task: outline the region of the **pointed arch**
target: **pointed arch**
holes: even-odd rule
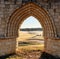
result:
[[[38,20],[34,17],[33,16],[29,16],[29,17],[25,19],[22,23],[22,25],[21,23],[19,29],[26,28],[42,28],[42,26],[39,21],[40,20]]]
[[[7,37],[14,38],[16,38],[18,35],[18,29],[21,24],[24,20],[30,16],[32,16],[38,19],[38,20],[41,24],[43,28],[44,33],[44,37],[47,38],[55,38],[55,33],[53,24],[46,10],[45,10],[41,7],[34,3],[31,2],[26,4],[25,5],[20,8],[19,8],[16,10],[15,11],[10,17],[7,25],[8,25],[7,28],[8,29],[7,33]]]

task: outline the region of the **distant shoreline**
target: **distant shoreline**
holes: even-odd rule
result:
[[[43,31],[43,29],[41,28],[21,28],[20,31]]]

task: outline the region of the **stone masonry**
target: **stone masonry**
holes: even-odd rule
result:
[[[0,56],[7,55],[8,54],[15,53],[16,49],[15,51],[16,47],[16,39],[0,39]]]
[[[13,23],[13,20],[9,22],[10,17],[14,16],[14,13],[17,9],[18,11],[20,7],[21,9],[24,5],[29,3],[30,2],[34,3],[41,7],[45,10],[46,10],[50,18],[51,23],[49,21],[48,23],[48,18],[46,22],[44,21],[45,22],[43,23],[47,23],[45,24],[41,24],[45,26],[45,25],[49,23],[51,24],[52,27],[52,29],[50,26],[50,25],[46,25],[49,27],[51,28],[48,28],[47,31],[44,29],[46,33],[44,34],[45,40],[45,50],[46,52],[51,54],[55,56],[59,56],[60,58],[60,0],[33,0],[35,1],[31,0],[0,0],[0,48],[1,46],[0,51],[0,56],[8,54],[14,53],[16,49],[16,39],[18,36],[18,34],[17,35],[18,32],[17,30],[17,33],[15,33],[14,38],[12,34],[10,38],[9,34],[10,36],[9,32],[10,33],[9,31],[13,29],[7,28],[10,26],[10,22],[13,24],[14,24],[15,20]],[[16,31],[11,31],[12,33]],[[7,25],[8,23],[9,25],[9,26]],[[13,27],[13,25],[11,26]]]

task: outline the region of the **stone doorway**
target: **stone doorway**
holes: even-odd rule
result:
[[[44,46],[45,44],[44,49],[45,47],[44,51],[50,53],[51,53],[51,50],[47,49],[51,47],[48,46],[48,42],[50,45],[50,41],[48,41],[55,38],[55,33],[57,32],[53,29],[55,29],[54,23],[52,23],[52,21],[47,11],[40,6],[37,5],[37,4],[30,2],[24,5],[20,8],[19,8],[16,10],[14,12],[10,17],[7,25],[7,31],[8,29],[6,37],[7,36],[9,38],[13,38],[14,39],[15,37],[15,40],[18,36],[18,29],[20,25],[21,27],[22,22],[27,18],[30,16],[32,16],[38,19],[38,20],[41,24],[43,28],[44,34],[43,32],[44,35],[44,40],[45,38],[44,42],[45,40]]]

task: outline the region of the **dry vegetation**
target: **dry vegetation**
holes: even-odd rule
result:
[[[36,50],[37,49],[43,50],[44,48],[43,48],[44,44],[36,44],[37,42],[36,42],[39,39],[39,40],[44,40],[43,36],[36,36],[37,34],[36,33],[34,34],[35,33],[23,32],[23,31],[19,31],[19,37],[17,38],[17,45],[20,40],[21,42],[32,42],[33,41],[33,43],[35,43],[34,45],[21,46],[19,47],[17,46],[18,47],[18,50],[22,50],[23,48],[24,50],[33,50],[33,49]],[[41,34],[42,32],[39,32]],[[32,39],[32,41],[30,39]],[[36,39],[35,41],[34,39]],[[36,45],[35,44],[36,44]],[[29,49],[30,48],[30,49]]]
[[[26,31],[27,32],[19,31],[19,38],[18,36],[17,41],[21,41],[28,40],[30,38],[34,37],[35,35],[36,37],[34,38],[37,39],[35,38],[40,39],[44,39],[43,36],[37,36],[36,35],[38,34],[34,33],[36,34]],[[41,34],[42,34],[42,30],[41,32],[38,33]]]
[[[44,50],[44,44],[39,42],[38,43],[35,41],[39,40],[37,41],[41,40],[42,42],[44,40],[43,36],[40,36],[36,34],[28,32],[24,32],[20,31],[19,33],[19,37],[17,38],[17,44],[18,44],[18,42],[23,42],[27,43],[28,41],[28,44],[24,44],[24,43],[20,45],[21,44],[18,45],[16,45],[16,49],[17,47],[16,52],[17,55],[9,56],[11,57],[5,59],[39,59],[40,55],[41,55],[41,51]],[[40,31],[40,33],[41,33],[41,32]],[[33,40],[30,40],[31,39]],[[34,39],[35,39],[35,40],[34,41]]]

